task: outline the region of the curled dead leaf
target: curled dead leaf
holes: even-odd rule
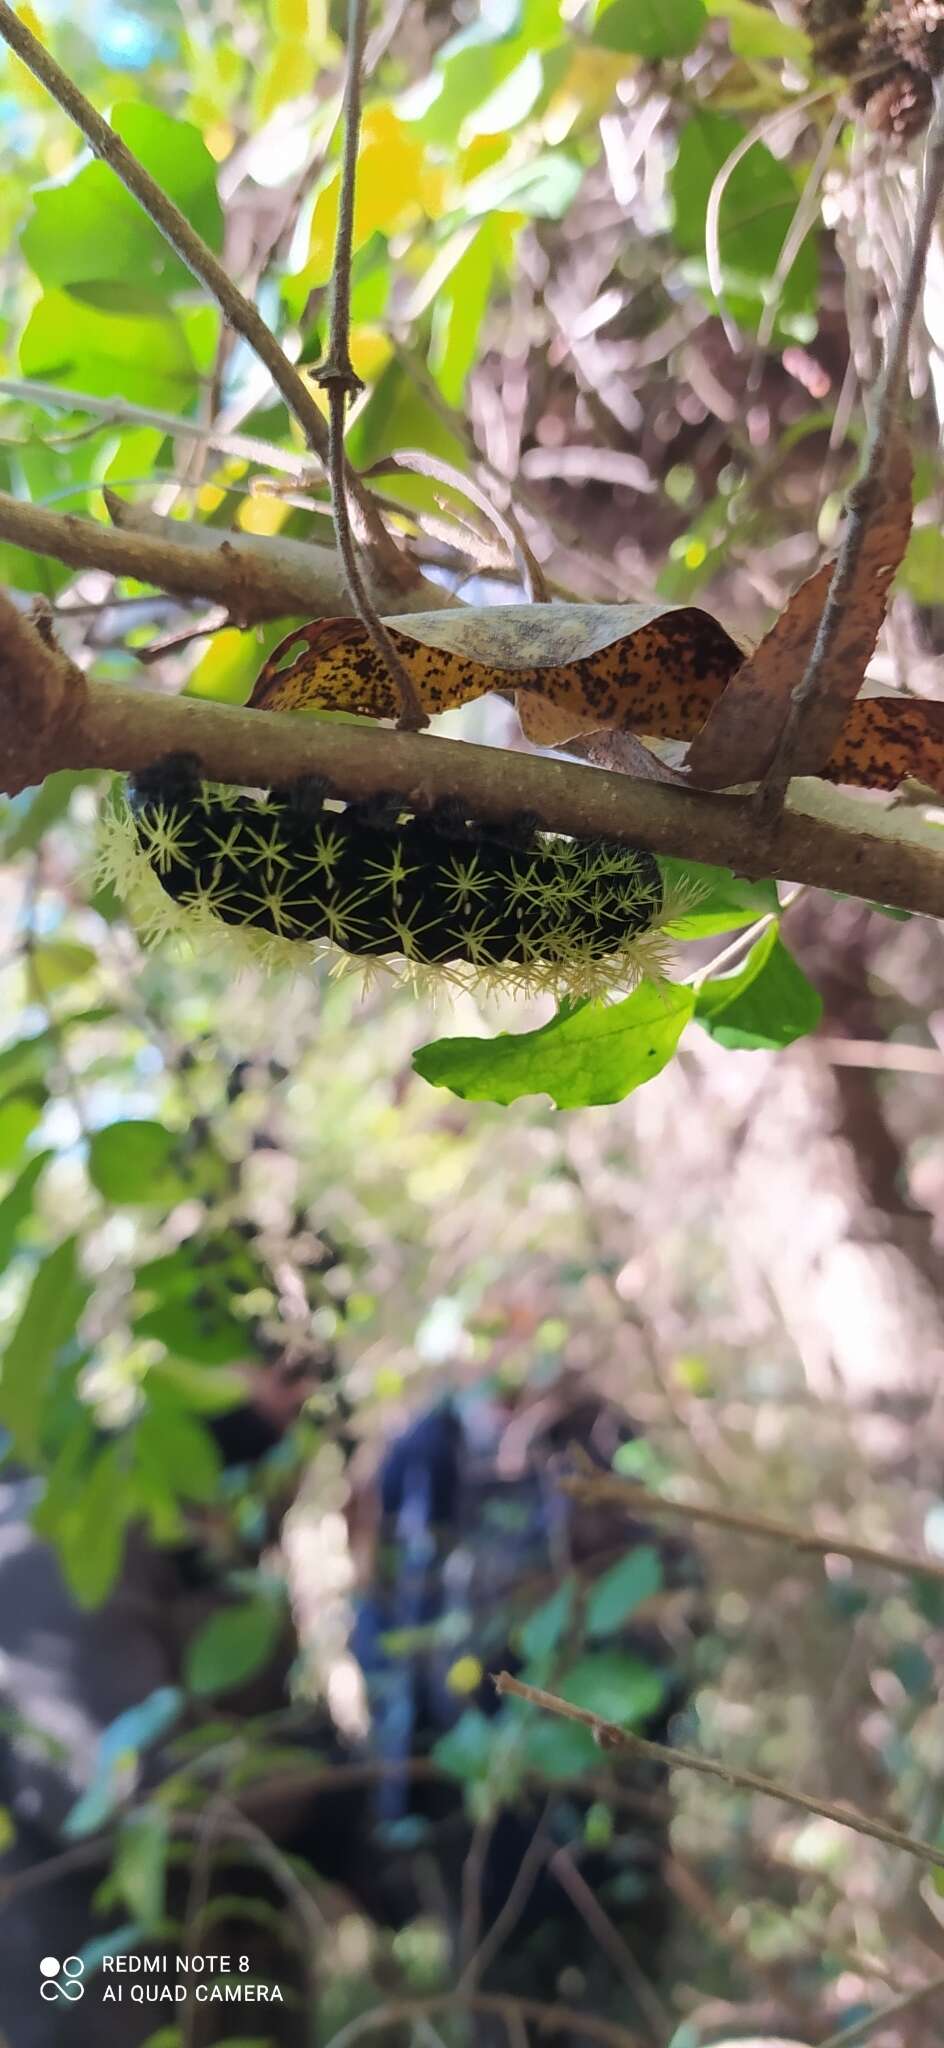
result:
[[[791,772],[861,782],[871,781],[871,787],[891,787],[899,778],[901,748],[892,744],[891,724],[856,702],[885,616],[890,585],[907,549],[912,517],[912,462],[907,444],[900,434],[892,440],[885,471],[883,499],[863,524],[860,543],[844,586],[834,631],[812,695],[803,710],[791,751]],[[839,562],[825,564],[803,583],[720,698],[688,753],[689,779],[699,787],[718,788],[761,779],[773,760],[795,691],[804,678]],[[910,750],[917,736],[913,722],[905,746]]]
[[[514,697],[523,731],[532,744],[561,747],[583,736],[614,733],[690,742],[686,781],[718,789],[759,779],[774,752],[791,690],[802,675],[831,571],[827,566],[802,587],[756,651],[749,658],[714,617],[695,606],[550,604],[458,609],[390,618],[386,622],[424,710],[435,716],[494,691]],[[333,618],[297,628],[273,651],[257,679],[249,705],[274,711],[340,710],[376,719],[396,719],[399,703],[390,677],[366,630],[356,618]],[[944,794],[944,705],[892,697],[869,697],[848,704],[827,762],[816,770],[805,751],[796,772],[819,773],[831,781],[890,791],[909,775]]]

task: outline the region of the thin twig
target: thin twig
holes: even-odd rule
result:
[[[329,409],[328,462],[337,545],[354,608],[391,675],[400,697],[400,729],[420,731],[428,724],[413,683],[388,630],[368,595],[358,562],[350,516],[349,481],[344,451],[345,416],[348,398],[363,388],[350,357],[351,268],[361,107],[361,78],[366,30],[366,0],[349,0],[346,80],[344,98],[344,138],[332,280],[332,292],[328,355],[316,376],[327,393]]]
[[[847,1808],[814,1798],[753,1773],[691,1752],[648,1740],[548,1692],[501,1671],[493,1678],[498,1694],[515,1696],[558,1716],[588,1727],[601,1748],[712,1777],[734,1788],[759,1793],[900,1850],[935,1867],[944,1868],[944,1846],[939,1847]]]
[[[906,2011],[910,2011],[933,1994],[944,1991],[944,1971],[930,1981],[909,1990],[879,2010],[829,2036],[827,2040],[821,2044],[821,2048],[856,2048],[874,2032],[883,2028]]]
[[[197,422],[121,399],[68,390],[42,381],[0,377],[0,394],[27,404],[71,412],[84,412],[99,418],[103,427],[135,423],[155,427],[171,437],[205,441],[208,446],[222,453],[277,470],[301,484],[311,480],[310,458],[258,438],[214,428],[203,428]]]
[[[751,1512],[680,1500],[653,1493],[618,1474],[594,1471],[578,1477],[563,1477],[557,1482],[563,1491],[585,1501],[613,1501],[623,1504],[630,1513],[662,1514],[784,1544],[799,1553],[825,1557],[838,1555],[868,1565],[905,1574],[944,1581],[944,1563],[891,1549],[868,1545],[846,1537],[841,1531],[827,1536]]]
[[[245,338],[268,371],[315,454],[327,465],[329,454],[329,436],[316,399],[253,304],[245,298],[212,251],[155,180],[5,0],[0,0],[0,35],[85,136],[94,154],[108,164],[153,222],[180,259],[212,295],[231,327]],[[393,583],[411,574],[410,565],[388,533],[368,495],[352,480],[348,481],[362,540],[373,549]]]
[[[546,1830],[551,1806],[548,1799],[535,1825],[505,1902],[487,1930],[479,1945],[464,1965],[458,1987],[462,1993],[474,1990],[510,1936],[524,1911],[542,1865],[548,1858],[549,1846]]]
[[[944,1053],[936,1048],[917,1045],[906,1042],[817,1036],[814,1041],[818,1055],[829,1065],[877,1071],[896,1072],[941,1080],[944,1076]]]
[[[810,715],[816,716],[815,701],[853,590],[871,519],[882,494],[908,356],[911,330],[924,279],[928,251],[944,189],[944,90],[940,80],[935,81],[935,109],[928,133],[924,179],[911,248],[859,476],[848,495],[846,523],[828,593],[804,675],[792,693],[785,721],[772,762],[755,796],[759,822],[768,828],[781,813],[788,784],[797,762],[805,756]]]
[[[549,1873],[567,1894],[600,1946],[630,1989],[655,2044],[669,2043],[674,2031],[673,2018],[638,1960],[621,1936],[578,1867],[570,1850],[562,1847],[555,1852],[549,1864]]]

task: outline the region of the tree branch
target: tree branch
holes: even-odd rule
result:
[[[626,1508],[627,1514],[664,1515],[779,1543],[801,1554],[825,1557],[838,1555],[870,1566],[944,1582],[944,1563],[887,1548],[872,1546],[847,1537],[841,1531],[827,1537],[776,1519],[739,1510],[723,1508],[706,1503],[694,1503],[656,1494],[617,1473],[601,1473],[581,1456],[581,1475],[559,1479],[560,1490],[587,1502],[611,1501]]]
[[[101,523],[27,504],[0,492],[0,540],[55,558],[75,568],[98,568],[154,585],[178,596],[197,597],[224,605],[236,623],[246,626],[278,617],[344,616],[351,606],[335,551],[321,545],[214,532],[161,521],[162,537],[134,530],[117,532]],[[378,598],[390,611],[414,608],[418,591],[392,587],[385,578],[373,584]],[[424,580],[421,591],[422,606],[430,609],[452,602],[447,592]],[[107,494],[113,517],[120,501]]]
[[[944,858],[939,835],[906,812],[883,813],[838,793],[800,790],[771,835],[759,844],[751,800],[645,782],[556,759],[309,716],[243,710],[193,698],[175,698],[90,681],[6,599],[0,596],[0,788],[14,793],[65,767],[137,771],[173,752],[192,752],[210,777],[248,785],[284,785],[308,774],[322,775],[353,799],[396,788],[407,801],[426,806],[438,797],[455,797],[482,820],[505,821],[527,811],[546,829],[628,843],[699,862],[728,866],[745,875],[774,874],[936,916],[944,916]]]
[[[0,35],[85,136],[94,154],[110,166],[190,271],[211,294],[231,327],[249,342],[304,431],[308,444],[326,466],[329,454],[329,436],[322,413],[310,388],[287,356],[254,305],[239,291],[224,267],[172,201],[5,0],[0,0]],[[389,579],[406,584],[416,579],[413,566],[388,533],[375,506],[356,478],[349,476],[348,485],[362,543],[375,553]]]
[[[937,1846],[842,1806],[817,1799],[759,1775],[686,1750],[652,1742],[540,1688],[501,1672],[494,1677],[497,1693],[518,1698],[560,1717],[588,1727],[601,1748],[718,1779],[734,1788],[762,1794],[897,1849],[938,1868],[944,1868],[944,1845]]]

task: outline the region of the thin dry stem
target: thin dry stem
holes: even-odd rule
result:
[[[843,1806],[817,1799],[759,1775],[691,1752],[651,1741],[626,1730],[543,1689],[520,1681],[505,1671],[495,1675],[494,1682],[499,1695],[512,1695],[555,1715],[588,1727],[601,1748],[714,1778],[734,1788],[754,1792],[828,1820],[855,1833],[873,1839],[935,1867],[944,1868],[944,1846],[939,1847]]]
[[[354,214],[361,111],[361,79],[366,31],[366,0],[349,0],[347,62],[344,101],[344,142],[341,171],[337,230],[333,263],[329,355],[318,373],[318,381],[327,392],[329,407],[329,471],[338,550],[354,608],[391,675],[400,699],[400,728],[419,732],[428,724],[413,683],[390,634],[369,597],[358,563],[350,514],[349,481],[344,452],[345,417],[348,398],[362,388],[350,358],[350,304]]]
[[[868,1545],[846,1536],[842,1531],[826,1536],[775,1519],[704,1503],[687,1502],[658,1495],[617,1474],[605,1474],[588,1470],[585,1476],[560,1479],[561,1490],[586,1501],[611,1501],[624,1505],[630,1513],[661,1514],[783,1544],[798,1553],[825,1557],[838,1555],[863,1564],[908,1575],[944,1581],[944,1563],[892,1549]]]

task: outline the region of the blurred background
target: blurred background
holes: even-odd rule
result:
[[[944,1998],[914,1996],[944,1971],[944,1882],[933,1864],[721,1781],[618,1764],[570,1725],[497,1706],[486,1674],[504,1662],[597,1712],[944,1845],[944,1126],[944,959],[937,925],[806,889],[788,909],[785,935],[824,1005],[817,1032],[781,1052],[732,1049],[692,1026],[673,1065],[624,1104],[579,1112],[465,1102],[418,1079],[410,1056],[431,1037],[534,1027],[548,1008],[448,994],[434,1013],[391,983],[367,994],[323,968],[292,981],[141,946],[115,897],[95,883],[96,820],[109,778],[59,773],[0,814],[0,1420],[6,1433],[0,1549],[2,1956],[8,2048],[58,2045],[83,2012],[38,2002],[39,1956],[202,1948],[231,1921],[263,1978],[298,1979],[284,2011],[95,2010],[101,2042],[450,2042],[560,2038],[695,2047],[736,2038],[922,2048],[944,2040]],[[747,643],[832,547],[907,249],[943,17],[936,5],[617,0],[605,8],[519,0],[477,8],[410,1],[371,13],[354,262],[352,458],[430,575],[478,603],[521,599],[520,556],[460,486],[466,476],[515,527],[559,596],[703,604]],[[0,485],[14,501],[166,534],[331,541],[327,490],[258,366],[41,90],[9,56],[2,66]],[[178,201],[303,364],[321,356],[336,214],[343,19],[322,0],[21,9]],[[97,678],[240,703],[287,622],[239,630],[212,604],[166,593],[27,545],[0,505],[0,576]],[[921,697],[940,690],[942,253],[935,244],[910,364],[916,524],[870,681]],[[914,1573],[797,1551],[708,1524],[584,1515],[556,1487],[572,1441],[671,1501],[732,1508],[926,1559]],[[507,707],[491,699],[438,724],[486,744],[521,745]],[[415,472],[415,451],[451,466],[451,483]],[[239,1881],[217,1873],[235,1838]]]

